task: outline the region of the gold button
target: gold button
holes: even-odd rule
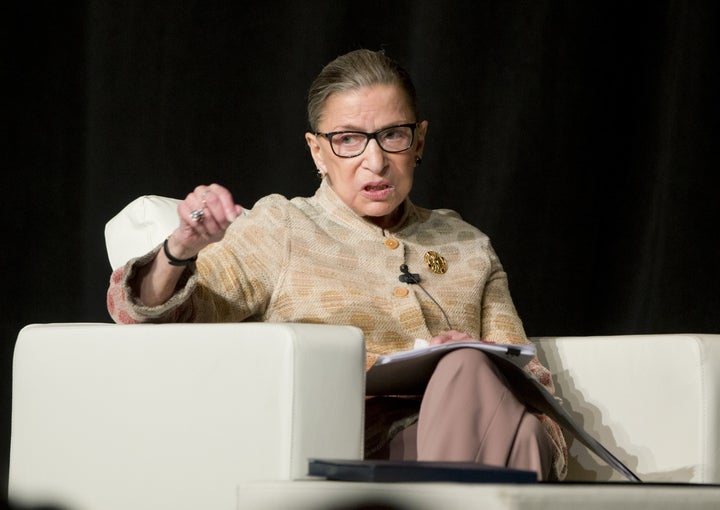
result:
[[[393,250],[399,247],[399,243],[396,239],[392,238],[389,238],[384,241],[385,246],[389,249]]]
[[[408,289],[404,287],[396,287],[393,292],[396,297],[407,297],[409,293]]]

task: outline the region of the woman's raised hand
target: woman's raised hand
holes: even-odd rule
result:
[[[173,295],[185,264],[173,264],[167,253],[174,259],[186,260],[195,257],[201,249],[210,244],[221,240],[230,224],[243,212],[243,208],[235,203],[231,194],[226,188],[217,184],[197,186],[177,207],[180,224],[168,239],[164,250],[160,249],[152,263],[139,269],[134,284],[138,290],[140,301],[147,306],[157,306],[166,302]]]
[[[168,247],[173,256],[180,259],[190,258],[196,255],[201,249],[210,244],[221,240],[230,224],[242,213],[243,207],[235,203],[231,193],[224,187],[218,184],[199,185],[179,204],[177,209],[180,221],[180,225],[171,236],[168,241]]]

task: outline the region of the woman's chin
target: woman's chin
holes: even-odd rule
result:
[[[388,228],[394,226],[397,222],[399,218],[399,211],[397,207],[393,209],[387,208],[380,210],[368,211],[362,216],[368,221],[382,228]]]

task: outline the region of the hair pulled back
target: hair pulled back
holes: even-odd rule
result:
[[[338,57],[326,65],[312,83],[309,89],[307,111],[310,128],[314,132],[318,131],[326,102],[332,94],[352,91],[376,85],[395,85],[401,88],[406,94],[410,108],[417,118],[418,112],[416,90],[408,72],[398,63],[389,57],[382,51],[375,51],[364,49],[358,49]]]

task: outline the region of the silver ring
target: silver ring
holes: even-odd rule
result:
[[[198,223],[202,223],[204,218],[205,213],[203,208],[198,209],[194,210],[189,215],[192,220]]]

